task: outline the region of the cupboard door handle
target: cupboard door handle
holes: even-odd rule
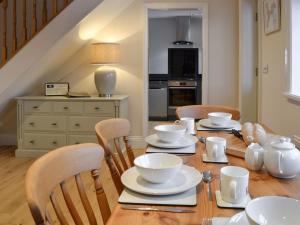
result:
[[[55,126],[57,125],[57,123],[53,123],[50,125]]]
[[[66,106],[65,105],[64,109],[67,110],[70,108]]]
[[[81,125],[78,123],[76,123],[75,126],[78,127]]]
[[[79,142],[75,142],[76,145],[81,143]]]
[[[98,107],[93,108],[96,110],[97,110],[101,109]]]
[[[53,143],[52,141],[53,145],[57,145],[57,141],[53,141]]]
[[[29,141],[29,143],[34,144],[35,142],[36,141],[33,140]]]
[[[40,107],[36,106],[33,106],[33,109],[38,109]]]
[[[29,125],[34,126],[35,123],[34,122],[30,122]]]

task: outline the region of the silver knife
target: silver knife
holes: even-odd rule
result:
[[[186,209],[172,208],[160,208],[144,207],[140,207],[126,206],[122,206],[122,209],[126,210],[130,210],[147,211],[159,211],[164,212],[181,213],[193,213],[196,211]]]

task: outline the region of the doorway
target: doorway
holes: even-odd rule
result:
[[[175,120],[175,107],[168,104],[170,103],[175,104],[184,103],[184,99],[195,102],[195,104],[207,104],[208,80],[208,12],[207,3],[148,3],[145,8],[145,21],[144,66],[144,111],[143,116],[144,126],[144,137],[149,132],[148,125],[149,118],[155,120]],[[193,39],[199,42],[195,45],[189,46],[188,40],[176,40],[176,30],[179,20],[183,19],[180,23],[196,24],[200,17],[201,23],[198,28],[201,30],[199,38]],[[150,49],[153,44],[157,38],[162,32],[154,32],[151,26],[157,24],[169,24],[165,30],[171,30],[170,32],[164,35],[164,39],[168,38],[171,40],[165,40],[168,44],[163,51],[156,51],[162,49],[158,44]],[[181,71],[184,67],[184,63],[188,63],[197,60],[197,77],[189,77],[183,80],[178,77],[175,78],[176,71]],[[189,55],[189,62],[182,62],[182,67],[177,67],[175,72],[170,72],[172,68],[169,57],[171,54],[174,61],[178,60],[178,55],[185,55]],[[177,41],[183,41],[186,43],[174,43]],[[190,49],[194,49],[196,53],[191,53]],[[184,98],[179,101],[178,96]],[[177,49],[182,52],[177,54]],[[195,90],[201,90],[200,94]],[[187,72],[180,73],[187,75]],[[196,74],[195,70],[192,74]],[[176,98],[172,94],[176,94]],[[164,30],[162,26],[160,29]],[[178,65],[176,62],[173,64]],[[155,122],[150,124],[156,124]]]

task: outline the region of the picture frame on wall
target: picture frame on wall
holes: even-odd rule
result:
[[[281,0],[263,0],[263,8],[264,26],[264,30],[266,35],[279,31],[281,28]]]

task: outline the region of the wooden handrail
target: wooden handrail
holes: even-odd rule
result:
[[[2,16],[0,19],[0,26],[4,28],[2,28],[2,33],[0,33],[0,48],[1,52],[0,63],[0,69],[10,59],[37,34],[54,18],[70,4],[74,0],[63,0],[63,6],[59,8],[58,0],[45,0],[39,1],[35,0],[29,1],[25,0],[19,1],[21,0],[0,0],[0,8],[3,11]],[[11,36],[11,41],[6,39]],[[12,27],[12,29],[8,30],[8,27]],[[32,16],[28,16],[30,15],[29,10]],[[9,36],[8,32],[11,32]],[[8,49],[10,50],[8,53]]]
[[[2,0],[3,15],[3,24],[2,41],[3,39],[2,46],[2,52],[1,56],[3,64],[6,63],[7,59],[7,9],[8,7],[7,0]]]
[[[26,11],[27,7],[27,0],[23,0],[23,24],[22,28],[23,30],[22,34],[23,32],[23,43],[24,45],[27,40],[27,34],[28,36],[27,29],[27,9]]]

